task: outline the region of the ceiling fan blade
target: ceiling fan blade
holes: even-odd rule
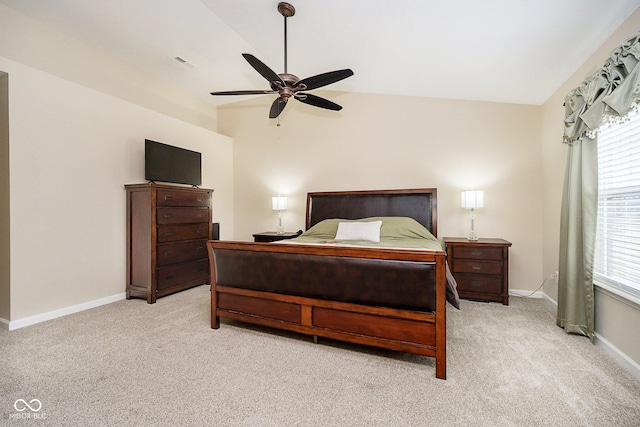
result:
[[[342,69],[344,70],[339,70],[325,73],[303,79],[296,83],[294,87],[298,88],[304,85],[304,89],[300,90],[310,90],[325,86],[336,82],[354,75],[353,71],[349,69]]]
[[[258,59],[251,54],[243,53],[242,55],[250,64],[253,68],[257,71],[266,79],[270,82],[278,82],[285,86],[284,82],[277,73],[272,70],[266,65]]]
[[[299,101],[313,106],[331,110],[338,111],[343,107],[335,103],[324,98],[310,94],[303,93],[299,93],[294,96]]]
[[[277,118],[284,109],[286,107],[287,101],[287,100],[281,97],[278,97],[272,104],[271,108],[270,109],[269,118],[272,119]]]
[[[241,90],[237,91],[225,91],[211,92],[211,95],[251,95],[266,94],[270,94],[277,93],[276,91],[270,90]]]

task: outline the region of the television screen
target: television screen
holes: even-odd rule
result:
[[[187,184],[197,186],[201,185],[201,153],[145,139],[145,179],[151,181],[159,181],[163,182]]]

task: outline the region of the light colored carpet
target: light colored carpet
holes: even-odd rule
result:
[[[105,426],[296,426],[640,426],[640,382],[584,337],[570,336],[556,326],[553,312],[540,300],[511,297],[511,306],[464,301],[460,312],[448,306],[448,380],[436,380],[433,359],[326,340],[317,345],[308,337],[227,321],[216,331],[210,329],[209,286],[203,286],[160,299],[152,306],[141,300],[122,301],[18,330],[0,332],[0,425]],[[43,407],[36,413],[27,409],[21,401],[14,407],[19,398],[27,402],[37,398]]]

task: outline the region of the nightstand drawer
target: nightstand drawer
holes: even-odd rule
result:
[[[466,273],[479,274],[502,275],[502,261],[481,261],[460,259],[456,259],[454,263],[453,273]]]
[[[459,291],[476,292],[484,293],[501,294],[503,285],[502,277],[483,276],[478,276],[466,274],[457,274],[455,277],[457,282]]]
[[[467,246],[457,246],[453,248],[453,254],[455,258],[459,259],[463,258],[468,259],[495,260],[502,260],[503,254],[502,248],[498,247]]]

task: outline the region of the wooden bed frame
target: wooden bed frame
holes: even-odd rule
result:
[[[446,379],[446,252],[439,251],[404,250],[307,245],[296,244],[208,241],[211,278],[211,328],[220,328],[220,317],[224,317],[313,336],[316,343],[317,336],[433,357],[436,362],[436,378]],[[297,291],[297,277],[304,281],[304,274],[292,277],[287,276],[287,270],[302,272],[308,271],[308,265],[316,266],[331,259],[334,267],[337,259],[341,271],[352,268],[367,272],[362,263],[376,263],[395,272],[411,269],[419,271],[420,277],[418,288],[431,289],[428,298],[435,297],[430,310],[391,308],[382,304],[364,304],[309,296]],[[408,216],[416,219],[436,235],[436,189],[399,190],[309,193],[307,200],[307,229],[323,219],[333,218],[354,219],[378,216]],[[285,268],[261,268],[256,271],[247,271],[257,265],[277,266],[280,262]],[[295,291],[276,292],[281,282]],[[299,283],[299,288],[303,289],[307,283]],[[236,269],[229,268],[229,264],[236,264]]]

